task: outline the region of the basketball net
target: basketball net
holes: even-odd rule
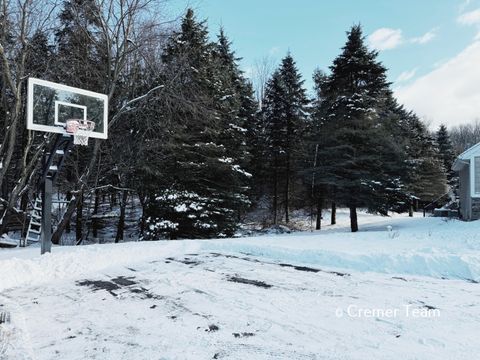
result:
[[[66,132],[72,134],[74,138],[74,145],[87,146],[89,137],[91,132],[95,129],[95,123],[92,121],[80,119],[71,119],[66,121]]]

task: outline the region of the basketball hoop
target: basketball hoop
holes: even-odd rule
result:
[[[95,129],[95,123],[92,121],[81,119],[71,119],[66,121],[66,132],[74,135],[74,145],[78,145],[87,146],[89,137],[91,132]]]

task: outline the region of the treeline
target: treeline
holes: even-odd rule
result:
[[[480,119],[478,119],[474,122],[469,124],[458,125],[452,128],[447,134],[452,144],[453,148],[453,152],[457,155],[461,153],[480,142]]]
[[[278,67],[268,78],[261,96],[256,98],[250,81],[241,71],[238,58],[222,28],[212,42],[206,24],[188,10],[176,28],[166,28],[153,20],[157,16],[150,2],[117,0],[98,2],[94,0],[65,0],[60,10],[38,7],[44,2],[24,1],[13,9],[3,6],[0,15],[0,71],[2,143],[0,177],[3,210],[2,233],[8,230],[9,218],[27,213],[38,192],[34,185],[40,168],[40,159],[52,137],[25,130],[26,79],[31,76],[109,94],[109,140],[91,140],[88,148],[75,148],[57,188],[68,200],[66,211],[58,221],[53,242],[59,242],[63,232],[75,221],[77,242],[96,232],[94,219],[106,198],[118,200],[120,210],[117,222],[116,242],[124,238],[126,204],[134,197],[140,209],[139,230],[143,239],[228,237],[234,234],[245,215],[259,205],[269,209],[271,224],[288,223],[293,209],[314,207],[320,229],[323,208],[345,206],[350,209],[352,231],[358,231],[357,208],[386,215],[391,211],[413,211],[419,204],[431,202],[447,191],[447,179],[454,182],[454,174],[447,172],[454,152],[447,132],[432,135],[418,117],[397,103],[386,78],[386,68],[377,60],[377,53],[366,48],[360,25],[348,30],[346,43],[327,74],[318,70],[314,75],[315,90],[313,98],[308,96],[292,54],[287,54]],[[46,26],[45,15],[54,26]]]
[[[411,213],[418,204],[431,202],[446,192],[447,174],[450,181],[454,174],[448,173],[451,163],[443,161],[440,150],[451,151],[447,133],[445,141],[447,150],[441,148],[436,140],[414,113],[407,111],[395,101],[386,78],[386,69],[377,59],[377,53],[366,48],[360,26],[353,26],[347,34],[347,40],[340,55],[335,58],[328,74],[318,71],[314,74],[315,96],[310,102],[306,98],[298,72],[290,55],[286,57],[267,85],[266,95],[259,118],[261,130],[258,134],[258,148],[262,148],[267,160],[256,174],[273,196],[274,221],[278,219],[278,204],[282,203],[282,218],[288,223],[291,199],[300,199],[293,206],[304,204],[314,204],[317,216],[317,230],[320,226],[322,210],[327,204],[331,204],[333,213],[337,205],[346,206],[350,209],[351,231],[358,231],[357,211],[359,207],[385,215],[390,211]]]

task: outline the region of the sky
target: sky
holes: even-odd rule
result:
[[[327,71],[330,64],[339,53],[346,40],[346,32],[352,25],[360,23],[363,28],[366,41],[371,48],[379,51],[379,58],[388,69],[388,78],[400,103],[417,113],[433,129],[444,123],[450,127],[480,120],[480,0],[275,0],[171,0],[170,7],[180,13],[188,6],[196,10],[199,19],[206,19],[213,40],[219,28],[223,26],[238,56],[242,57],[241,65],[247,75],[252,74],[256,63],[266,57],[277,63],[290,51],[303,75],[307,89],[311,92],[312,84],[311,76],[316,68]]]

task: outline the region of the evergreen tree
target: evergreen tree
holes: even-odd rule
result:
[[[234,164],[235,168],[248,170],[250,159],[249,150],[247,144],[247,128],[255,114],[257,106],[253,97],[253,92],[250,83],[244,78],[243,74],[238,65],[239,58],[236,58],[234,52],[230,49],[231,45],[224,32],[221,28],[213,54],[213,65],[215,72],[216,85],[215,86],[215,96],[214,100],[217,105],[217,112],[221,119],[221,125],[220,142],[226,149],[227,156],[235,160],[236,164]]]
[[[318,158],[325,155],[322,150],[325,146],[326,133],[323,128],[325,124],[325,116],[327,108],[324,103],[325,98],[324,93],[329,78],[322,70],[315,70],[313,77],[315,94],[312,102],[311,115],[312,120],[308,125],[307,131],[305,132],[304,163],[304,179],[306,191],[306,197],[310,199],[312,215],[315,208],[316,216],[316,229],[320,230],[321,226],[322,212],[324,203],[327,199],[331,200],[333,207],[335,203],[335,186],[323,181],[320,172],[319,164],[322,160]],[[332,225],[334,222],[334,215],[332,210]]]
[[[246,193],[248,189],[247,182],[250,175],[245,168],[248,161],[248,153],[246,148],[244,123],[247,119],[240,114],[244,107],[247,91],[241,92],[245,84],[226,36],[221,32],[218,43],[214,44],[208,42],[208,33],[204,22],[197,22],[192,10],[188,10],[182,22],[180,31],[174,33],[168,41],[163,58],[166,72],[176,74],[177,93],[181,100],[174,104],[175,111],[170,111],[168,122],[176,125],[171,129],[171,146],[168,150],[168,163],[161,164],[169,183],[166,187],[156,188],[150,195],[147,209],[149,230],[146,237],[155,238],[163,235],[172,238],[183,237],[199,237],[232,236],[236,228],[239,214],[248,204]]]
[[[279,71],[275,71],[272,76],[266,84],[265,97],[262,105],[263,133],[264,137],[262,141],[265,145],[265,160],[269,162],[265,166],[265,176],[269,176],[271,180],[269,183],[272,194],[272,201],[273,223],[277,225],[278,219],[278,208],[280,183],[281,174],[284,170],[281,155],[283,155],[283,151],[282,147],[285,136],[285,128],[276,124],[282,117],[283,113],[281,104],[283,93],[281,78]]]
[[[426,127],[414,113],[405,111],[403,108],[399,108],[399,113],[403,120],[402,125],[407,146],[405,147],[407,156],[408,172],[408,182],[406,190],[409,196],[408,200],[408,204],[410,216],[413,216],[413,211],[417,206],[418,201],[426,204],[436,199],[445,193],[446,189],[446,177],[443,165],[439,158],[438,151],[434,140],[429,133]]]
[[[265,141],[267,145],[266,154],[269,161],[267,172],[272,180],[273,201],[272,206],[274,223],[278,223],[278,215],[279,199],[282,199],[285,217],[285,221],[289,223],[289,210],[291,199],[291,192],[299,166],[299,157],[307,116],[307,107],[308,101],[303,85],[303,81],[292,56],[288,54],[283,60],[279,68],[273,75],[267,85],[262,112]]]
[[[392,188],[398,189],[404,163],[402,149],[395,141],[395,137],[391,130],[391,120],[379,115],[390,95],[389,84],[386,80],[386,69],[377,60],[377,52],[367,50],[360,26],[354,26],[348,33],[348,38],[342,52],[334,61],[330,69],[331,74],[322,86],[321,122],[319,127],[320,135],[322,139],[319,154],[319,165],[322,176],[321,182],[337,188],[336,198],[350,208],[351,228],[352,232],[358,231],[357,207],[365,207],[371,211],[386,214],[388,208],[385,199]]]
[[[246,135],[246,139],[251,161],[250,160],[249,168],[252,174],[252,185],[251,196],[257,205],[265,198],[269,191],[269,184],[271,179],[268,174],[268,167],[267,152],[268,146],[266,142],[266,130],[264,113],[259,111],[257,107],[250,117],[247,123],[248,123]]]
[[[44,78],[51,78],[51,68],[54,61],[53,57],[55,53],[54,46],[49,44],[48,38],[48,34],[42,31],[38,30],[32,37],[30,41],[30,50],[26,59],[26,67],[31,77]]]
[[[413,167],[409,157],[411,146],[410,142],[412,135],[410,131],[408,119],[409,114],[399,105],[390,92],[388,92],[382,105],[377,110],[379,118],[390,137],[390,141],[396,145],[396,150],[402,154],[398,160],[389,164],[397,175],[392,177],[384,190],[385,214],[389,211],[400,212],[405,212],[408,208],[414,198],[409,190],[409,186],[412,181],[412,174],[415,167]]]
[[[97,33],[99,33],[100,21],[96,15],[99,11],[97,3],[93,0],[65,0],[63,7],[59,15],[59,19],[60,25],[55,33],[55,38],[57,46],[56,62],[56,67],[54,73],[54,80],[71,85],[96,91],[103,92],[103,88],[104,80],[102,75],[109,72],[104,70],[108,63],[102,56],[102,49],[97,45],[102,42],[97,39]]]
[[[219,161],[226,162],[229,166],[228,172],[230,181],[222,184],[224,188],[222,193],[224,206],[232,211],[230,219],[231,224],[236,224],[250,204],[248,193],[251,183],[251,175],[249,168],[250,155],[246,140],[247,124],[253,115],[256,107],[250,85],[246,80],[238,65],[239,58],[235,58],[235,54],[231,49],[231,44],[221,27],[217,42],[213,44],[212,59],[212,79],[214,86],[213,99],[216,116],[220,121],[220,129],[218,142],[224,149],[224,157]]]
[[[414,216],[412,212],[418,208],[419,203],[426,204],[445,194],[445,172],[442,164],[439,160],[437,145],[425,125],[413,112],[405,110],[390,93],[379,111],[379,115],[389,127],[389,133],[393,136],[392,141],[399,146],[404,154],[403,162],[400,166],[399,176],[389,188],[385,195],[390,210],[398,212],[409,211],[410,216]]]
[[[452,169],[453,162],[455,161],[455,156],[453,146],[446,126],[442,124],[439,128],[436,134],[436,140],[438,148],[439,155],[442,162],[447,175],[447,182],[451,187],[455,188],[458,181],[455,173]]]

